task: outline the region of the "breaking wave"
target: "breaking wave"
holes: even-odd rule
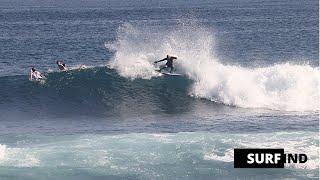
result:
[[[249,108],[264,108],[276,110],[295,111],[319,111],[319,81],[320,79],[319,68],[308,65],[299,65],[287,63],[283,64],[278,64],[267,67],[258,67],[258,68],[234,66],[223,63],[216,57],[214,49],[215,43],[214,33],[206,28],[201,28],[193,26],[185,26],[175,27],[161,31],[156,28],[140,26],[136,27],[130,24],[125,24],[118,29],[117,41],[105,45],[110,51],[114,51],[114,57],[109,61],[108,65],[117,71],[121,76],[132,79],[140,78],[145,79],[149,79],[160,75],[154,71],[153,61],[163,58],[167,54],[177,56],[176,67],[177,71],[183,74],[194,82],[189,90],[188,94],[194,97],[203,98],[227,105]]]

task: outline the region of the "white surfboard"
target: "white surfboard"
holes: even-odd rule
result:
[[[174,76],[184,76],[182,74],[176,73],[171,73],[167,71],[161,71],[161,73],[159,69],[154,70],[161,74],[165,75]]]
[[[182,76],[182,74],[175,73],[165,72],[161,72],[162,74],[172,76]]]

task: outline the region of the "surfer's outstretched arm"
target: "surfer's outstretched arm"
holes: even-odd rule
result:
[[[167,58],[165,58],[158,61],[153,62],[155,63],[161,62],[167,60]]]

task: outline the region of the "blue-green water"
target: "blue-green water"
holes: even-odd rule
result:
[[[265,1],[261,0],[221,1],[141,1],[136,0],[124,1],[24,1],[0,1],[0,179],[296,179],[319,178],[319,77],[318,1]],[[284,148],[287,153],[306,153],[309,159],[306,164],[287,164],[285,169],[233,169],[233,148]],[[175,67],[183,76],[162,76],[154,71],[154,61],[164,58],[168,54],[178,56]],[[29,70],[33,66],[46,75],[46,80],[39,82],[28,81]],[[59,73],[55,63],[59,59],[63,59],[71,71]],[[84,69],[76,69],[84,64]]]

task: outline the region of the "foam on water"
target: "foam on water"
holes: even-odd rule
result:
[[[0,165],[4,166],[15,167],[35,167],[39,165],[39,161],[36,157],[35,154],[36,153],[28,148],[9,148],[5,145],[0,144]]]
[[[282,64],[278,64],[267,67],[249,68],[237,66],[225,65],[215,56],[214,49],[214,33],[207,29],[195,26],[190,26],[182,25],[179,27],[174,27],[170,30],[161,31],[151,27],[136,27],[130,24],[125,24],[119,28],[118,33],[117,41],[112,44],[106,44],[107,48],[115,52],[113,59],[109,62],[109,66],[117,70],[120,75],[131,79],[138,78],[142,78],[149,79],[158,75],[154,70],[153,62],[164,57],[167,54],[178,56],[178,60],[176,61],[177,71],[184,74],[195,82],[190,90],[190,95],[195,97],[204,98],[228,105],[250,108],[265,108],[277,110],[296,111],[319,111],[319,84],[320,76],[319,69],[308,65],[297,65],[288,63]]]
[[[18,147],[8,147],[1,145],[0,154],[1,152],[0,167],[42,167],[51,168],[60,167],[81,168],[90,171],[94,171],[98,174],[106,174],[113,175],[128,174],[142,175],[146,178],[159,177],[183,177],[196,175],[199,171],[210,174],[215,173],[221,173],[211,168],[219,169],[230,175],[236,171],[233,167],[233,148],[284,148],[286,153],[304,153],[308,155],[308,161],[304,164],[287,165],[287,169],[299,173],[308,173],[312,176],[318,176],[317,172],[319,167],[318,163],[319,141],[315,132],[297,132],[293,133],[287,132],[266,133],[250,134],[234,134],[193,132],[191,133],[159,134],[153,134],[137,133],[117,135],[98,135],[64,136],[54,137],[54,139],[47,138],[34,144],[24,144],[19,143]],[[190,170],[189,174],[186,174],[186,170]]]
[[[240,135],[239,141],[235,142],[233,138],[225,140],[221,140],[225,143],[230,144],[235,144],[235,147],[252,148],[284,148],[286,153],[290,153],[294,154],[295,153],[300,154],[298,153],[303,153],[307,154],[308,158],[307,163],[303,164],[285,164],[287,168],[310,169],[319,169],[318,159],[319,161],[319,142],[315,136],[313,137],[309,136],[308,138],[304,137],[299,137],[299,132],[296,133],[280,132],[279,133],[271,134],[266,133],[256,134],[254,136],[246,135]],[[233,149],[228,149],[222,156],[218,154],[214,151],[206,154],[204,157],[206,159],[218,160],[226,162],[233,162],[234,157],[233,156]]]

